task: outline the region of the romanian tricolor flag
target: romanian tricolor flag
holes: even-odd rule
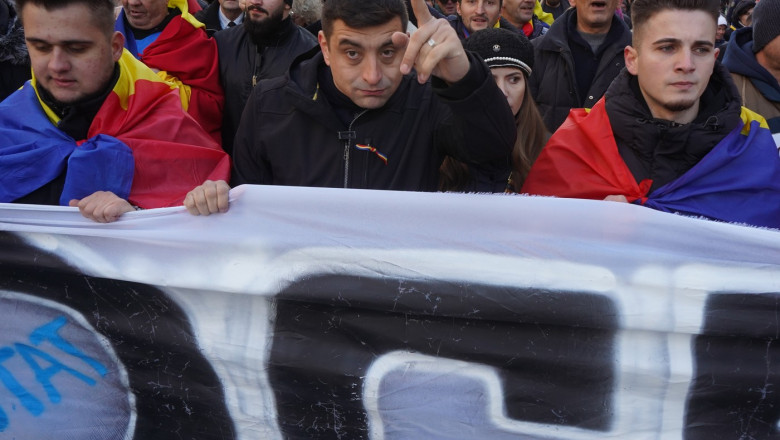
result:
[[[168,7],[179,9],[181,14],[174,17],[165,27],[158,37],[140,53],[131,30],[125,28],[124,9],[120,13],[114,28],[125,36],[125,48],[137,58],[150,67],[159,70],[158,75],[166,81],[179,87],[182,107],[192,115],[217,142],[221,143],[222,112],[224,105],[224,93],[219,79],[218,56],[216,41],[208,37],[201,23],[191,14],[187,0],[168,0]]]
[[[183,112],[176,88],[163,81],[148,68],[125,51],[119,61],[120,73],[119,79],[96,115],[88,131],[87,139],[75,140],[57,128],[59,120],[55,113],[37,97],[34,78],[0,104],[0,202],[11,202],[45,185],[67,170],[60,204],[67,205],[70,199],[79,199],[100,190],[111,191],[138,207],[151,208],[180,205],[188,191],[208,179],[229,179],[230,159],[190,115]]]
[[[780,228],[780,156],[764,119],[743,106],[742,117],[743,123],[721,141],[697,164],[677,179],[647,194],[652,183],[649,179],[638,183],[619,154],[605,106],[603,97],[590,112],[583,109],[572,110],[566,121],[552,137],[534,164],[522,189],[523,193],[571,198],[602,199],[610,195],[625,195],[629,202],[643,205],[662,211],[758,226]]]

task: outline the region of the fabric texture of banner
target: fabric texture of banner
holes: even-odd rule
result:
[[[244,186],[233,189],[228,213],[195,218],[179,207],[130,212],[110,225],[90,222],[71,207],[0,204],[0,379],[0,437],[46,439],[118,439],[181,438],[218,439],[483,439],[586,440],[652,438],[714,439],[774,438],[780,414],[780,394],[771,392],[779,383],[780,232],[670,214],[631,204],[560,198],[262,186]]]

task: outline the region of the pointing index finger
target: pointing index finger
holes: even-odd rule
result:
[[[410,0],[414,15],[417,20],[418,29],[433,19],[433,17],[428,9],[428,7],[424,0]]]

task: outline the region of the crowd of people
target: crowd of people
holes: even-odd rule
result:
[[[227,212],[229,188],[243,183],[420,191],[500,192],[628,202],[667,212],[780,229],[780,0],[722,4],[716,0],[212,0],[84,0],[0,0],[0,202],[71,205],[95,221],[110,222],[129,211],[184,204],[193,215]]]

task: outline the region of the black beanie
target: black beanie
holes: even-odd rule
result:
[[[506,29],[498,28],[490,28],[474,32],[464,43],[464,49],[477,53],[486,63],[490,67],[515,67],[524,71],[527,77],[531,74],[534,62],[534,53],[532,45],[526,36]]]
[[[285,3],[292,7],[293,1],[294,0],[284,0]]]
[[[753,51],[757,53],[760,51],[775,38],[780,34],[780,0],[760,0],[753,11],[753,19],[752,23],[753,33]]]

